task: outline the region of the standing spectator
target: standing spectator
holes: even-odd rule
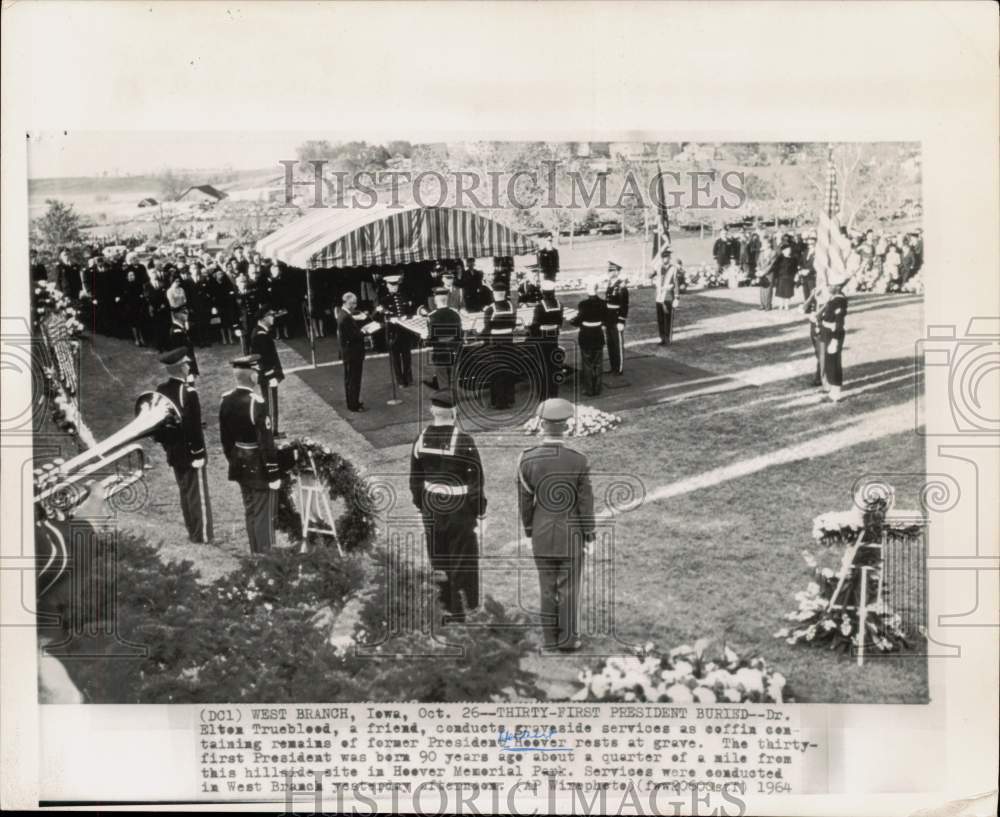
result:
[[[887,291],[898,292],[903,284],[901,277],[902,258],[894,236],[888,240],[884,261],[883,259],[883,271],[887,284]]]
[[[147,328],[143,332],[144,337],[152,340],[156,349],[160,351],[165,351],[167,347],[167,337],[170,321],[170,309],[165,290],[162,277],[155,270],[144,288],[144,292],[148,319]]]
[[[338,335],[343,358],[345,397],[348,410],[356,413],[367,410],[360,398],[365,352],[364,335],[360,327],[367,318],[366,313],[357,311],[357,297],[349,291],[343,297],[343,307],[338,323]]]
[[[59,259],[56,266],[56,285],[59,290],[68,297],[75,300],[79,297],[82,281],[80,271],[77,265],[73,262],[67,249],[62,248],[59,253]]]
[[[237,324],[236,291],[235,285],[226,275],[223,269],[217,266],[208,288],[210,300],[212,317],[209,322],[218,326],[221,340],[224,345],[231,345],[234,341],[234,331]]]
[[[730,261],[731,241],[728,229],[723,227],[720,235],[713,244],[713,256],[717,265],[717,271],[720,277],[724,275],[724,272]]]
[[[239,337],[244,354],[249,354],[249,345],[252,328],[255,324],[258,310],[258,305],[255,292],[250,289],[247,277],[240,274],[236,279],[236,294],[235,298],[236,316],[235,334]]]
[[[36,250],[32,249],[30,252],[30,277],[32,282],[35,283],[48,280],[48,272],[45,265],[41,260]]]
[[[265,301],[277,309],[280,315],[275,322],[275,336],[286,339],[290,337],[289,326],[289,314],[295,308],[291,301],[291,290],[288,279],[284,274],[280,264],[277,259],[272,259],[264,280],[264,286],[266,293]]]
[[[747,239],[743,246],[741,257],[741,265],[749,282],[753,282],[757,275],[757,268],[762,246],[762,231],[759,226]]]
[[[555,281],[559,272],[560,266],[559,252],[553,245],[553,239],[551,233],[545,236],[543,247],[537,254],[537,263],[544,280],[550,280]],[[508,273],[508,278],[505,283],[509,290],[509,270]]]
[[[816,238],[811,235],[807,239],[806,244],[806,248],[799,260],[797,278],[802,287],[803,301],[808,302],[812,292],[816,286],[817,278],[817,272],[815,268],[815,256]]]
[[[794,295],[795,277],[798,270],[798,263],[793,256],[793,245],[791,241],[786,239],[782,243],[779,253],[769,269],[769,289],[773,291],[773,296],[779,299],[779,309],[786,311],[789,307],[790,299]],[[770,295],[768,295],[768,303],[765,308],[770,310]]]
[[[135,269],[127,269],[124,286],[121,293],[116,298],[116,302],[121,312],[121,318],[130,331],[135,346],[145,346],[145,340],[142,328],[145,322],[144,317],[146,313],[146,302],[144,294],[144,285],[138,278]]]

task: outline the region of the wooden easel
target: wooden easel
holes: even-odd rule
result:
[[[306,552],[309,533],[316,533],[332,537],[340,555],[344,556],[335,528],[335,523],[332,506],[326,488],[319,479],[313,455],[309,453],[309,468],[300,470],[298,476],[299,505],[302,522],[302,543],[301,552]]]

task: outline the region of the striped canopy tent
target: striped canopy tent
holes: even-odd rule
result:
[[[537,248],[534,241],[518,232],[493,220],[469,211],[451,207],[421,207],[412,203],[394,207],[379,205],[369,208],[330,208],[316,209],[257,242],[256,249],[264,258],[275,258],[291,267],[306,270],[308,309],[312,314],[312,287],[309,271],[353,267],[389,266],[436,260],[514,256],[535,252]],[[316,365],[315,339],[310,331],[311,362]]]
[[[315,210],[257,242],[256,248],[261,255],[301,269],[383,266],[438,260],[524,255],[537,250],[534,241],[509,227],[470,211],[447,207],[420,207],[413,203],[396,207],[378,206],[370,208],[327,208]]]

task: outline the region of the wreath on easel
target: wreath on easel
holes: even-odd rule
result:
[[[377,526],[374,511],[375,504],[368,481],[362,478],[353,464],[326,445],[309,438],[295,438],[279,450],[285,474],[279,494],[275,523],[276,529],[285,533],[294,544],[304,543],[310,548],[331,543],[321,533],[310,532],[304,537],[301,509],[296,507],[294,497],[299,480],[308,475],[309,480],[319,482],[326,490],[327,497],[332,501],[343,500],[345,511],[334,522],[337,541],[342,551],[358,551],[368,549],[377,535]]]

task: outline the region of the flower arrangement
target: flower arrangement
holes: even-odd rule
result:
[[[315,463],[317,479],[325,485],[331,500],[343,499],[345,509],[343,513],[335,522],[337,538],[345,550],[367,549],[374,540],[377,532],[374,510],[374,500],[368,482],[360,476],[355,466],[324,443],[306,437],[293,439],[281,451],[293,462],[286,474],[292,478],[284,481],[279,495],[275,526],[297,544],[302,541],[302,518],[293,501],[294,483],[300,473]],[[310,534],[310,545],[319,543],[320,534]]]
[[[664,653],[658,652],[651,642],[636,651],[634,655],[613,656],[603,660],[593,669],[584,669],[578,677],[581,688],[571,699],[583,701],[669,702],[673,703],[758,702],[780,703],[793,701],[784,676],[770,668],[763,657],[744,658],[725,644],[718,656],[709,652],[712,641],[700,638],[693,646],[683,645]]]
[[[69,297],[62,293],[52,282],[42,281],[37,284],[34,289],[34,295],[35,313],[39,322],[53,318],[62,323],[65,332],[71,337],[76,338],[83,334],[85,326],[79,319],[78,312]]]
[[[812,568],[813,576],[806,589],[793,594],[799,608],[784,615],[794,626],[780,628],[774,635],[792,645],[803,642],[815,645],[827,644],[831,650],[846,651],[861,644],[862,636],[858,603],[860,599],[860,571],[854,571],[852,565],[845,562],[838,571],[819,565],[809,552],[802,552],[806,563]],[[868,585],[865,598],[873,600],[865,608],[865,646],[883,652],[892,652],[910,644],[903,630],[901,616],[890,609],[878,596],[880,578],[874,570],[868,573]],[[843,577],[846,581],[856,572],[853,584],[846,584],[841,589],[842,604],[832,607],[830,603]]]
[[[602,434],[613,429],[621,423],[621,417],[615,414],[602,411],[591,406],[577,405],[575,417],[569,421],[567,436],[574,436],[581,437]],[[537,434],[541,428],[540,420],[535,417],[527,421],[522,427],[525,434]]]
[[[901,288],[902,292],[922,295],[924,291],[923,270],[921,269],[904,283]]]

